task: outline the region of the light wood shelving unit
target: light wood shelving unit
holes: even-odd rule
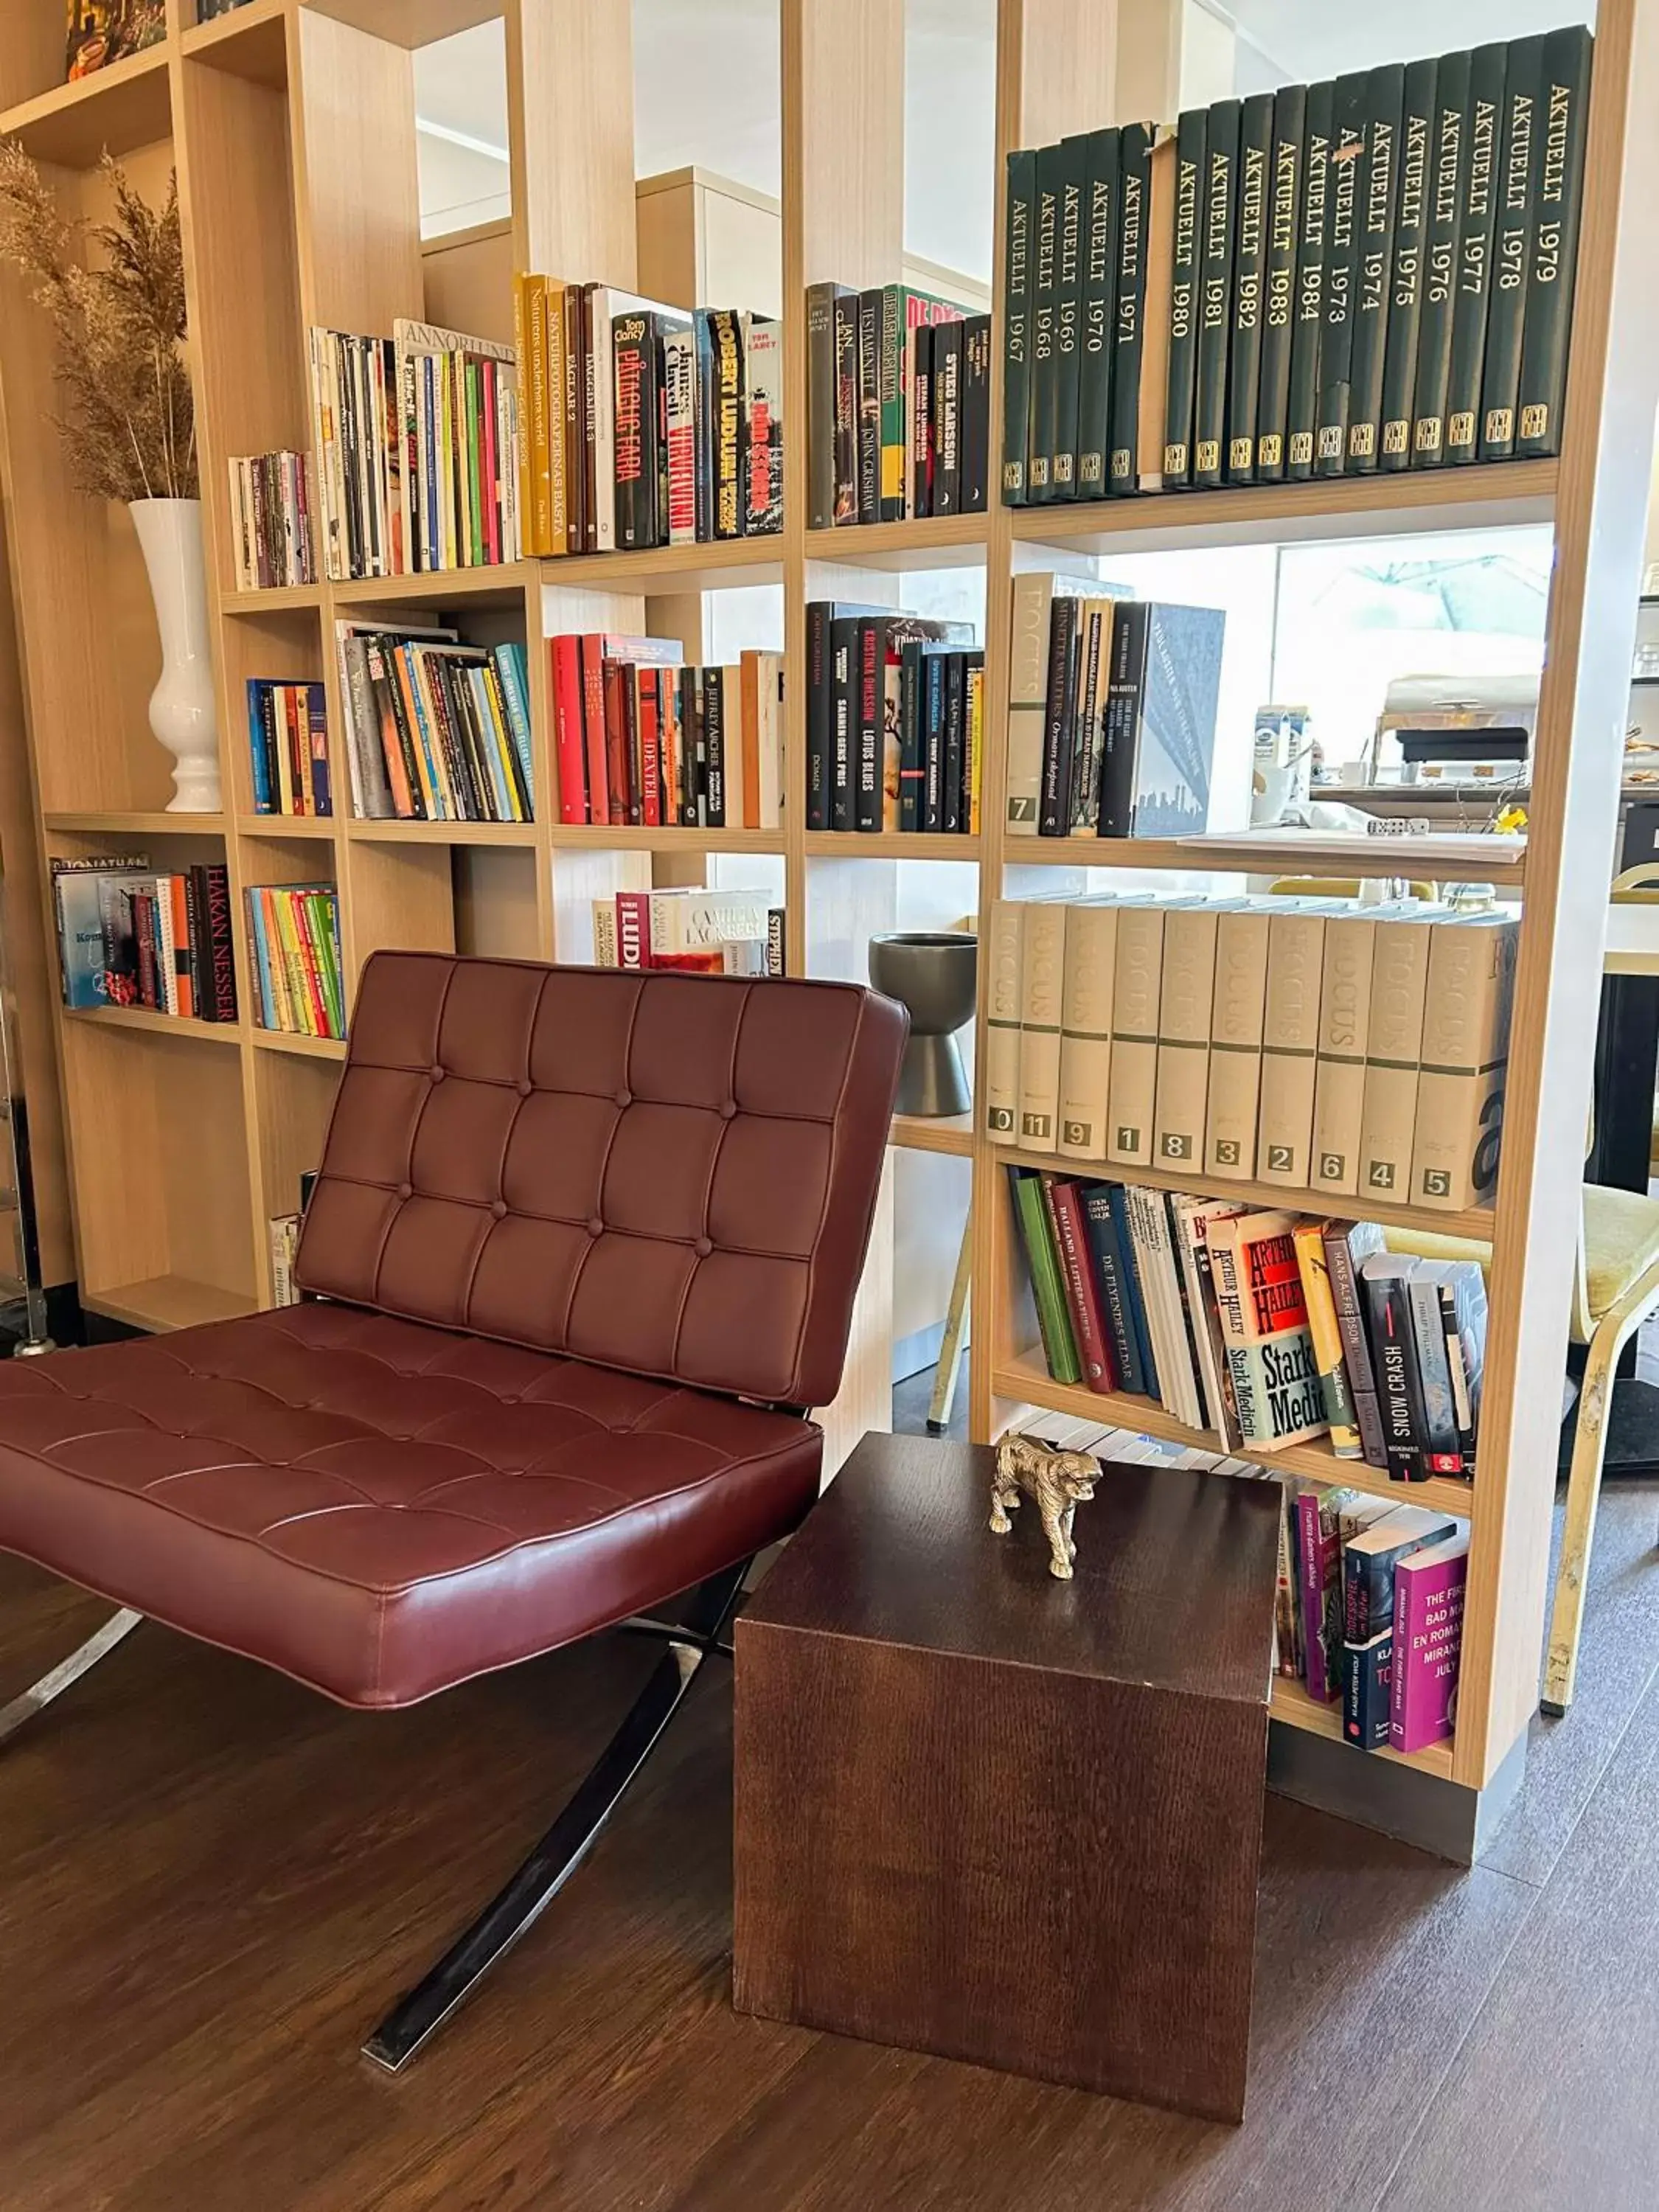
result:
[[[1474,1534],[1457,1740],[1407,1763],[1347,1752],[1332,1712],[1276,1684],[1273,1714],[1328,1763],[1299,1787],[1468,1851],[1516,1776],[1536,1692],[1555,1452],[1553,1381],[1563,1352],[1602,927],[1659,358],[1651,260],[1659,136],[1632,123],[1634,100],[1659,100],[1659,0],[1601,0],[1566,446],[1559,462],[967,516],[829,532],[805,530],[805,285],[886,282],[903,266],[903,0],[781,0],[787,528],[775,538],[256,593],[234,590],[224,484],[228,456],[310,442],[305,330],[313,322],[367,332],[465,300],[474,328],[508,336],[514,265],[631,286],[643,264],[666,296],[726,305],[762,290],[715,279],[694,220],[635,196],[629,0],[262,0],[198,27],[192,0],[172,0],[167,42],[78,86],[62,85],[62,0],[0,0],[0,125],[46,163],[66,210],[98,210],[97,155],[107,146],[153,198],[179,168],[206,509],[226,815],[167,815],[168,769],[144,720],[160,654],[130,521],[73,494],[53,437],[48,336],[11,276],[0,279],[5,475],[43,854],[143,848],[160,866],[223,857],[239,915],[246,885],[278,879],[337,882],[349,979],[379,945],[585,958],[590,899],[624,885],[700,880],[710,854],[771,855],[781,866],[790,972],[862,976],[864,940],[895,919],[898,861],[976,862],[981,914],[1035,866],[1228,870],[1175,843],[1006,839],[1001,817],[1011,582],[1017,568],[1082,557],[1551,523],[1557,550],[1527,856],[1482,872],[1522,896],[1523,927],[1506,1139],[1497,1215],[1430,1223],[1495,1242],[1486,1412],[1477,1480],[1413,1493],[1472,1515]],[[627,831],[557,823],[544,639],[565,629],[657,629],[702,656],[711,593],[781,585],[788,669],[802,670],[809,597],[898,600],[907,570],[983,568],[988,718],[981,830],[971,839],[809,835],[797,802],[777,832]],[[261,1031],[240,944],[242,1022],[221,1029],[116,1012],[57,1018],[82,1283],[92,1309],[139,1327],[168,1328],[257,1309],[271,1291],[264,1230],[318,1157],[342,1048]],[[289,821],[252,814],[241,702],[249,676],[323,680],[339,804],[348,799],[333,623],[403,611],[528,645],[539,819],[527,826]],[[971,1429],[988,1440],[1031,1405],[1204,1442],[1141,1401],[1058,1389],[1043,1374],[1002,1180],[1008,1155],[971,1122],[897,1119],[894,1143],[971,1161],[975,1204]],[[411,48],[495,16],[505,27],[513,214],[423,262],[416,182]],[[1003,155],[1114,118],[1118,39],[1169,13],[1169,0],[1000,0],[995,133],[999,238]],[[830,1462],[890,1413],[891,1189],[884,1197],[842,1397],[829,1413]],[[1289,845],[1254,854],[1253,872],[1351,874],[1353,862]],[[792,680],[787,699],[787,789],[805,789],[804,687]],[[1312,1447],[1271,1459],[1285,1474],[1368,1480]]]

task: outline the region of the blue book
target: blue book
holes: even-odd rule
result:
[[[532,817],[534,791],[526,647],[516,641],[508,641],[491,649],[506,708],[510,735],[519,763],[524,791],[530,801]]]
[[[1127,1199],[1121,1185],[1111,1185],[1111,1202],[1114,1226],[1122,1267],[1122,1275],[1144,1378],[1144,1395],[1162,1401],[1144,1298],[1133,1259],[1134,1245],[1127,1211]]]
[[[1128,1273],[1120,1244],[1112,1206],[1112,1185],[1103,1182],[1084,1184],[1079,1191],[1091,1261],[1097,1281],[1123,1390],[1136,1395],[1146,1395],[1146,1385],[1126,1279]]]
[[[270,781],[265,719],[265,699],[269,686],[264,679],[248,679],[246,685],[254,811],[261,814],[276,811],[276,801]]]
[[[251,929],[257,968],[257,976],[261,1004],[261,1026],[268,1030],[277,1029],[275,997],[270,964],[270,951],[267,940],[262,904],[256,891],[250,890],[248,897]]]
[[[320,817],[332,814],[331,787],[326,747],[325,691],[321,683],[312,683],[306,687],[308,731],[310,742],[312,794],[314,811]]]
[[[428,780],[436,819],[456,819],[447,773],[441,773],[424,702],[414,650],[406,642],[394,647],[409,674],[408,696],[414,706],[417,736]]]

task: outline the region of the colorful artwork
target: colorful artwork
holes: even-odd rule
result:
[[[67,77],[73,82],[161,41],[165,36],[165,0],[70,0],[68,14]]]

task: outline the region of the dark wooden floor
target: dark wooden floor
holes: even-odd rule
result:
[[[147,1626],[0,1757],[0,2209],[10,2212],[1650,2212],[1659,2198],[1659,1558],[1652,1551],[1659,1493],[1620,1486],[1604,1506],[1579,1703],[1568,1721],[1539,1731],[1527,1796],[1484,1866],[1468,1875],[1326,1818],[1271,1799],[1264,1861],[1250,2115],[1238,2131],[734,2016],[729,2009],[729,1691],[706,1688],[566,1897],[406,2077],[392,2081],[356,2057],[359,2036],[532,1841],[623,1711],[652,1655],[615,1639],[493,1680],[403,1717],[350,1717],[262,1671]],[[95,1607],[10,1563],[0,1568],[0,1703],[40,1674],[95,1622]]]

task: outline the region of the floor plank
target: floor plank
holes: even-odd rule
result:
[[[1410,2143],[1383,2200],[1385,2212],[1563,2212],[1583,2206],[1601,2212],[1652,2212],[1659,2160],[1659,2103],[1653,2078],[1659,2019],[1659,1686],[1650,1690],[1534,1908],[1525,1934],[1496,1984],[1442,2091]]]

